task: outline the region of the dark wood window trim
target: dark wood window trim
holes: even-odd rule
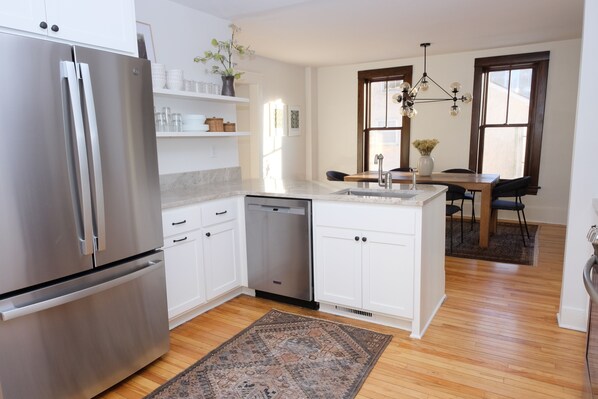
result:
[[[547,86],[550,51],[542,52],[480,58],[475,60],[474,75],[473,103],[472,112],[470,145],[469,168],[481,172],[482,164],[481,156],[483,145],[483,137],[480,133],[480,122],[482,106],[483,80],[483,74],[488,72],[509,69],[533,68],[532,90],[530,97],[529,129],[526,149],[524,175],[531,175],[531,186],[528,194],[536,194],[539,188],[539,172]]]
[[[358,71],[358,103],[357,140],[358,144],[357,149],[357,172],[368,171],[368,163],[365,155],[369,153],[369,146],[366,119],[367,111],[369,106],[368,102],[369,96],[369,83],[378,81],[401,80],[412,82],[412,66],[401,66],[381,69]],[[409,167],[410,126],[410,119],[407,117],[403,117],[401,131],[401,158],[400,167]]]

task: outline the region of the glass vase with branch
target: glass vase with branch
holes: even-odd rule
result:
[[[212,39],[211,44],[216,49],[212,51],[209,50],[205,51],[203,56],[195,56],[194,62],[206,63],[210,61],[214,63],[211,68],[212,73],[221,75],[223,84],[222,89],[222,95],[234,96],[234,80],[240,78],[242,74],[235,69],[237,65],[233,60],[234,56],[242,57],[248,55],[253,55],[254,51],[250,49],[250,47],[239,44],[236,39],[236,35],[242,30],[237,26],[231,23],[231,39],[222,41],[216,39]]]

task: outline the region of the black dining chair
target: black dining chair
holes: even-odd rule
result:
[[[516,211],[518,217],[519,225],[524,246],[527,246],[523,229],[524,225],[528,239],[531,239],[528,228],[524,211],[525,206],[522,202],[522,197],[526,195],[532,178],[529,176],[519,178],[500,182],[492,189],[492,202],[491,204],[492,212],[496,212],[499,210],[503,210]],[[514,200],[506,200],[500,198],[514,198]],[[523,223],[522,225],[521,216],[523,216]]]
[[[473,227],[476,221],[475,208],[474,203],[475,205],[475,191],[470,190],[465,193],[462,200],[461,207],[462,207],[465,200],[471,201],[471,210],[472,208],[471,217],[471,230],[473,230]],[[442,171],[444,173],[458,173],[471,174],[475,174],[476,172],[470,169],[462,168],[453,168]]]
[[[460,224],[461,239],[460,242],[463,243],[463,214],[462,207],[454,204],[455,199],[462,198],[465,193],[465,188],[457,185],[449,184],[445,184],[447,188],[446,198],[447,202],[451,202],[446,204],[445,215],[450,218],[450,253],[454,252],[453,251],[453,238],[454,234],[453,219],[453,215],[459,212],[461,213]]]
[[[338,171],[330,170],[326,172],[327,180],[332,181],[344,181],[344,177],[349,175],[346,173],[345,173]]]
[[[445,183],[434,183],[437,185],[443,185],[447,187],[446,198],[447,202],[445,206],[445,217],[450,217],[450,253],[454,252],[453,251],[454,232],[453,219],[453,215],[460,212],[461,213],[460,222],[460,226],[461,238],[460,242],[463,243],[464,238],[463,231],[463,219],[462,208],[459,206],[454,204],[454,201],[461,198],[466,191],[463,187],[456,185]],[[418,185],[426,185],[431,183],[418,183]]]
[[[395,168],[390,170],[392,173],[392,171],[403,172],[413,172],[413,169],[410,167],[398,167],[400,168]]]

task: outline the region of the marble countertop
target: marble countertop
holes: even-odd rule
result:
[[[410,185],[398,184],[393,185],[392,191],[396,193],[416,193],[414,197],[406,198],[347,195],[337,192],[352,188],[371,189],[379,191],[388,191],[374,183],[361,182],[357,183],[345,182],[319,181],[283,179],[254,179],[249,180],[218,182],[168,190],[161,193],[162,201],[162,209],[184,206],[206,201],[225,198],[240,195],[252,195],[334,201],[386,204],[413,206],[422,206],[427,202],[446,191],[446,186],[418,185],[416,190],[409,190]]]

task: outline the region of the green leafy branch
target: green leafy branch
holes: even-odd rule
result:
[[[240,78],[242,73],[234,71],[237,64],[233,61],[233,55],[237,54],[238,56],[242,57],[246,55],[253,55],[254,51],[249,48],[251,47],[240,45],[236,40],[235,35],[240,32],[240,28],[233,24],[228,26],[230,27],[232,32],[230,40],[220,41],[212,38],[211,45],[217,49],[214,51],[205,51],[203,57],[197,55],[194,59],[194,62],[200,62],[205,64],[209,61],[215,62],[216,64],[212,65],[211,72],[225,76],[234,76],[236,80]]]

